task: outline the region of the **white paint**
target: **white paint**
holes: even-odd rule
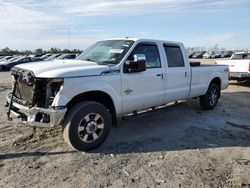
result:
[[[42,77],[47,78],[60,77],[64,77],[64,84],[63,86],[57,95],[52,105],[55,106],[64,106],[75,96],[82,93],[92,91],[101,91],[107,93],[112,99],[115,105],[116,110],[118,117],[134,110],[139,110],[167,103],[167,102],[197,97],[205,94],[212,79],[218,77],[222,81],[221,89],[227,88],[228,84],[228,66],[208,66],[190,67],[189,61],[184,47],[182,43],[156,40],[142,39],[123,38],[123,40],[135,40],[134,44],[117,66],[110,67],[103,65],[96,64],[98,63],[75,60],[63,60],[51,62],[32,63],[28,64],[20,65],[17,67],[33,71],[36,77]],[[146,71],[137,73],[123,73],[123,66],[128,57],[139,42],[149,42],[157,44],[159,49],[162,67],[160,68],[147,69]],[[182,51],[185,64],[185,67],[181,68],[168,68],[167,64],[167,60],[163,46],[163,43],[179,45]],[[104,71],[111,71],[111,73],[101,74]],[[133,90],[128,94],[126,94],[125,90]],[[157,74],[163,74],[163,76],[157,76]],[[119,71],[114,71],[112,70],[121,70]]]

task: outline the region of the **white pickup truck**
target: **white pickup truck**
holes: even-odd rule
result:
[[[216,64],[223,65],[227,65],[229,66],[230,74],[230,79],[235,80],[241,81],[245,80],[250,79],[250,53],[248,52],[237,52],[233,54],[230,59],[226,60],[218,60],[214,63]]]
[[[207,110],[213,109],[216,105],[220,96],[221,90],[228,87],[228,77],[229,71],[228,66],[220,65],[201,65],[197,63],[190,64],[183,43],[145,39],[122,38],[100,41],[88,48],[75,60],[58,60],[47,62],[34,63],[19,65],[13,68],[11,72],[13,79],[13,91],[6,96],[8,110],[7,114],[10,120],[10,114],[13,114],[19,118],[28,125],[39,127],[54,127],[59,125],[63,127],[63,134],[65,139],[69,145],[78,150],[83,151],[94,149],[104,142],[109,132],[110,126],[116,123],[117,118],[121,117],[131,112],[138,110],[146,109],[175,101],[199,97],[201,107]]]

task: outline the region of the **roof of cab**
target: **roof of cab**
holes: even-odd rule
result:
[[[139,41],[139,42],[142,41],[142,42],[145,41],[156,42],[160,42],[174,44],[183,44],[180,42],[170,41],[155,39],[138,38],[128,37],[125,37],[121,38],[116,38],[106,39],[103,41],[108,40],[125,40],[136,41],[134,42]]]

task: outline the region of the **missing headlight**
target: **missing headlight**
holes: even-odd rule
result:
[[[22,76],[23,81],[25,81],[28,86],[32,86],[34,83],[34,77],[32,73],[30,72],[25,72]]]
[[[56,95],[59,91],[61,88],[63,84],[63,79],[59,78],[55,78],[57,79],[39,79],[37,80],[36,89],[36,105],[39,107],[48,107],[52,104],[54,99]]]
[[[62,85],[63,85],[63,81],[61,79],[57,79],[55,80],[51,80],[53,81],[49,83],[47,89],[47,99],[46,103],[47,101],[47,106],[52,104],[53,101],[56,95],[59,91],[60,90]]]

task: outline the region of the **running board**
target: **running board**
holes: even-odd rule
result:
[[[143,111],[139,111],[135,113],[135,111],[132,113],[122,117],[121,120],[125,120],[124,121],[128,120],[132,120],[142,118],[149,117],[155,115],[156,115],[167,112],[179,109],[184,107],[185,102],[183,101],[179,102],[176,102],[161,106],[157,107],[153,107]]]

